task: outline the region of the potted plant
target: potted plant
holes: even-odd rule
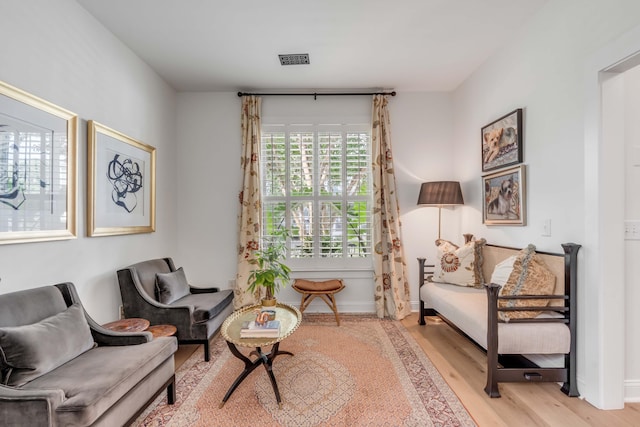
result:
[[[285,244],[288,233],[284,231],[276,234],[273,240],[263,243],[262,248],[253,252],[253,259],[248,261],[255,266],[248,278],[248,291],[253,293],[261,287],[265,289],[265,293],[262,302],[262,306],[276,306],[275,294],[290,280],[289,274],[291,269],[281,261],[285,259],[286,252],[286,248]]]

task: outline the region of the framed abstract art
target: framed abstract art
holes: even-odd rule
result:
[[[0,81],[0,244],[4,244],[71,239],[76,237],[77,157],[77,116],[69,111]]]
[[[154,232],[155,228],[155,167],[156,153],[154,147],[145,144],[90,119],[88,123],[88,186],[87,232],[89,236],[103,236]]]

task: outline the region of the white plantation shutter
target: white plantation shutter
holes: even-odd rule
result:
[[[371,255],[372,238],[371,223],[371,146],[369,124],[357,125],[311,124],[267,124],[263,124],[262,134],[263,236],[269,238],[280,229],[290,230],[289,255],[290,259],[312,259],[365,258]]]

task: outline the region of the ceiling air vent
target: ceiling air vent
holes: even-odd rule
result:
[[[309,54],[280,54],[279,57],[280,62],[282,66],[289,65],[310,64]]]

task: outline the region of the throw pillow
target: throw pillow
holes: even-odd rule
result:
[[[156,288],[158,297],[158,301],[164,304],[169,304],[189,294],[190,294],[190,288],[182,267],[173,272],[167,273],[156,273]]]
[[[51,371],[92,348],[95,344],[81,305],[76,303],[72,305],[64,311],[33,324],[29,325],[0,328],[0,356],[3,364],[7,367],[5,376],[2,380],[3,384],[11,386],[21,386]]]
[[[513,268],[506,283],[500,288],[499,296],[536,295],[552,295],[555,289],[555,276],[548,268],[541,257],[536,254],[535,250],[535,246],[530,244],[519,253],[513,262]],[[524,300],[515,299],[511,300],[498,300],[498,307],[546,306],[549,302],[549,299],[530,299]],[[532,318],[537,316],[542,313],[538,311],[514,311],[512,312],[499,312],[499,317],[503,320],[507,322],[511,319],[528,318]]]
[[[495,265],[494,270],[492,273],[490,282],[497,285],[504,286],[507,282],[513,270],[513,265],[517,257],[518,256],[514,255],[509,257]]]
[[[448,241],[440,239],[436,241],[437,251],[437,257],[432,281],[436,282],[453,284],[461,286],[481,287],[484,282],[482,271],[482,249],[486,243],[485,239],[471,240],[460,247]]]

